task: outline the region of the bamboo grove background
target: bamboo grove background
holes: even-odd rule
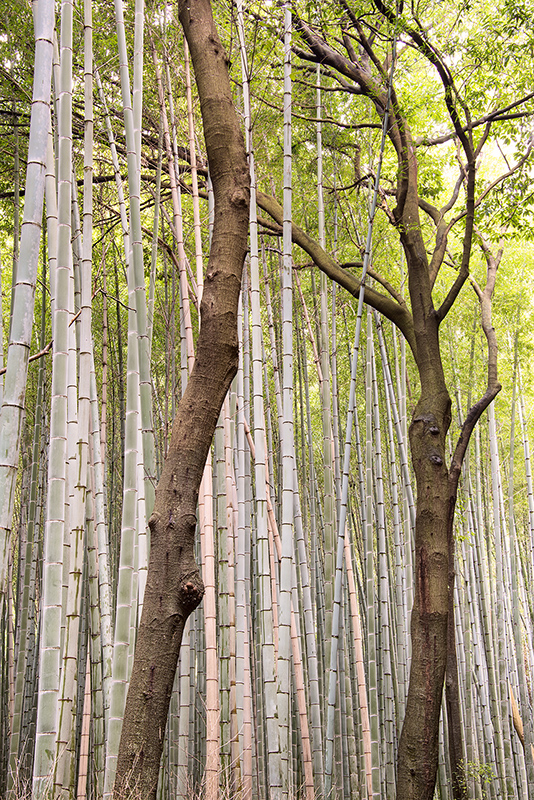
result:
[[[54,3],[40,0],[33,6],[36,40],[29,6],[9,8],[0,42],[4,67],[1,245],[2,271],[2,375],[0,543],[7,567],[7,588],[0,611],[0,793],[7,797],[109,798],[147,568],[148,521],[172,419],[192,365],[212,204],[193,78],[172,7],[76,4],[62,0],[54,25]],[[290,9],[275,10],[268,26],[239,2],[215,10],[230,56],[250,160],[253,204],[240,316],[240,367],[222,411],[199,501],[198,556],[206,588],[205,599],[188,623],[172,700],[159,791],[160,800],[191,797],[320,797],[333,785],[337,798],[394,798],[396,749],[409,679],[414,500],[406,429],[417,392],[405,343],[390,325],[368,309],[357,319],[357,302],[316,270],[290,245],[292,212],[349,269],[357,270],[369,226],[372,185],[359,177],[392,167],[368,108],[351,106],[319,69],[292,64]],[[495,309],[505,389],[476,431],[462,479],[457,518],[455,624],[469,798],[533,798],[531,680],[534,665],[534,499],[531,468],[532,386],[529,372],[530,246],[510,237],[502,254],[498,244],[485,244],[502,263]],[[445,357],[457,425],[484,378],[484,350],[474,294],[465,292],[447,330]],[[400,251],[379,213],[374,223],[370,281],[377,270],[402,288],[404,276]],[[256,188],[277,192],[284,205],[283,229],[256,215]],[[445,710],[440,733],[439,798],[450,798]],[[437,185],[454,152],[423,162],[427,182]],[[485,268],[483,253],[473,263],[474,274]],[[351,381],[355,329],[358,359]],[[30,104],[33,57],[37,79]]]

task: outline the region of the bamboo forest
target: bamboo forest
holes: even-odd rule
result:
[[[528,0],[357,0],[178,0],[174,4],[151,0],[3,0],[0,26],[0,797],[14,800],[534,800],[534,499],[531,448],[534,437],[534,3]]]

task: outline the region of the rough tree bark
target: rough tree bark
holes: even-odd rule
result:
[[[138,796],[146,800],[156,797],[159,768],[171,694],[185,622],[203,597],[203,585],[194,557],[194,542],[198,493],[206,459],[222,404],[238,366],[237,311],[243,265],[247,244],[249,212],[249,173],[243,137],[233,105],[226,56],[215,27],[209,0],[179,0],[179,15],[190,49],[200,99],[206,147],[215,201],[214,227],[201,307],[201,324],[194,367],[174,420],[168,453],[157,489],[154,511],[150,519],[151,547],[147,583],[126,707],[118,759],[114,793],[116,797]]]

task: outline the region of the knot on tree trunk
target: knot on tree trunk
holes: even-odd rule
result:
[[[204,585],[199,572],[195,569],[181,578],[178,589],[178,599],[183,608],[187,613],[191,613],[200,603],[204,595],[205,590]]]

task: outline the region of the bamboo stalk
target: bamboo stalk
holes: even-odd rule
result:
[[[27,376],[27,367],[32,331],[35,290],[37,276],[39,245],[41,227],[48,142],[47,137],[50,121],[50,95],[53,52],[54,4],[49,0],[45,0],[35,7],[35,64],[27,164],[26,187],[17,276],[13,296],[10,336],[8,344],[2,406],[0,410],[0,592],[4,592],[13,511],[22,418]]]

